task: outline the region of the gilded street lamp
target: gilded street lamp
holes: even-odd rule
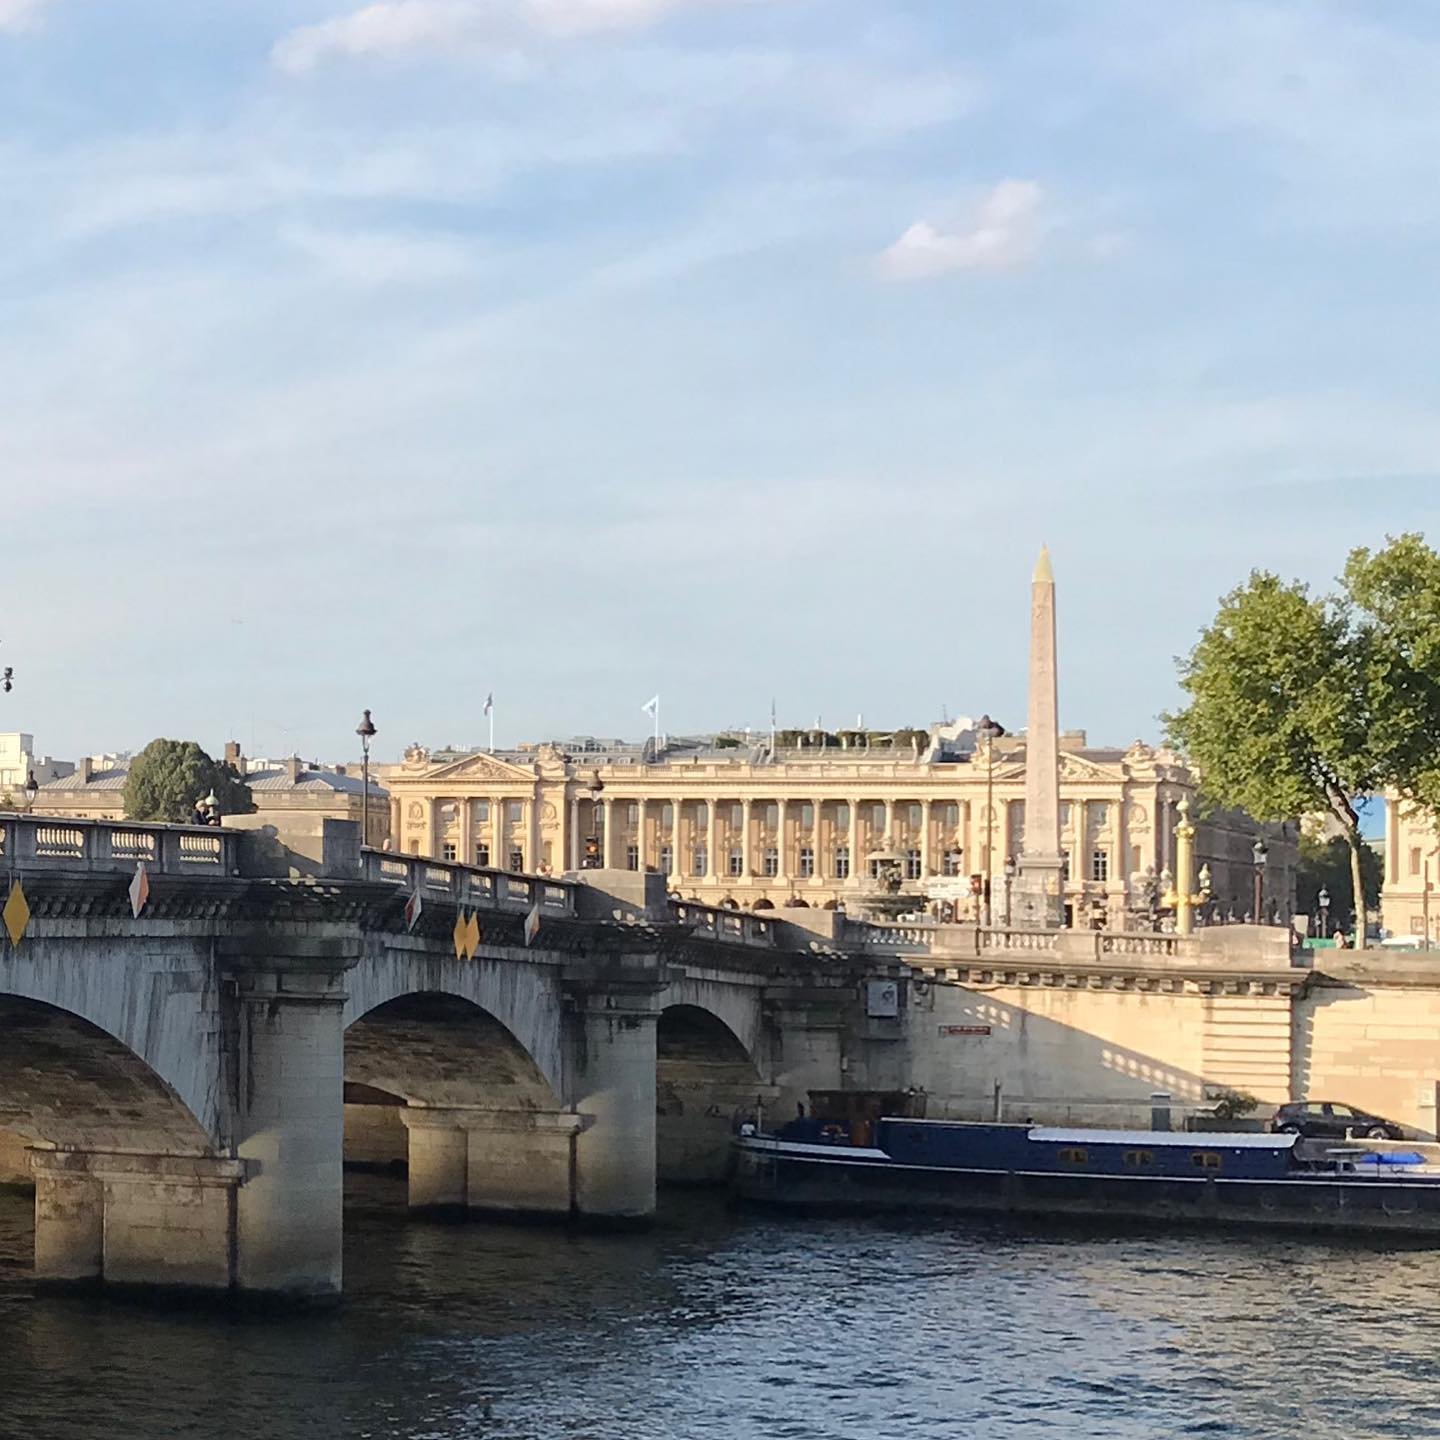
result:
[[[1189,935],[1194,932],[1194,908],[1208,903],[1211,891],[1211,876],[1208,864],[1200,870],[1198,891],[1193,891],[1195,826],[1190,819],[1190,802],[1188,797],[1182,797],[1177,808],[1180,819],[1174,831],[1175,839],[1176,874],[1174,888],[1165,898],[1165,904],[1174,910],[1176,934]]]
[[[976,738],[985,741],[986,751],[986,822],[984,844],[984,864],[983,893],[986,927],[993,927],[992,878],[992,846],[995,820],[994,811],[993,751],[994,741],[1006,733],[1005,728],[985,714],[975,727]]]
[[[355,732],[362,742],[362,845],[369,846],[369,763],[370,743],[377,732],[369,709],[364,709],[362,719]],[[462,836],[462,845],[468,842]],[[399,843],[393,839],[392,844]]]

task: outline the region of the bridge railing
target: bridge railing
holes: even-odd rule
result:
[[[240,834],[217,827],[169,825],[127,821],[100,821],[0,813],[0,869],[45,869],[93,872],[133,871],[140,861],[154,874],[227,875],[238,874]]]
[[[775,946],[775,923],[752,913],[685,901],[672,901],[672,910],[677,922],[690,926],[695,935],[744,944]]]
[[[551,878],[469,866],[366,848],[362,853],[362,869],[365,880],[392,884],[408,892],[419,891],[424,897],[473,908],[494,908],[528,912],[538,904],[544,914],[576,914],[576,884]]]

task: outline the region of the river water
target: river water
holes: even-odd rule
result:
[[[29,1283],[30,1197],[0,1189],[0,1436],[7,1440],[148,1440],[162,1436],[281,1440],[359,1437],[634,1440],[638,1437],[854,1437],[1022,1437],[1303,1436],[1307,1440],[1440,1436],[1440,1254],[1267,1238],[1065,1233],[981,1224],[734,1217],[708,1197],[667,1198],[658,1227],[643,1235],[577,1235],[547,1229],[410,1223],[403,1212],[403,1183],[359,1176],[347,1192],[346,1305],[326,1315],[261,1318],[34,1295]]]

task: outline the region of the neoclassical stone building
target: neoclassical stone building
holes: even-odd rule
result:
[[[1412,937],[1433,944],[1440,940],[1440,896],[1436,888],[1440,878],[1440,833],[1433,813],[1404,801],[1393,793],[1386,795],[1386,828],[1381,906],[1381,925],[1393,937]]]
[[[877,888],[877,870],[898,867],[906,891],[975,915],[971,877],[990,874],[994,923],[1007,920],[1007,861],[1020,854],[1024,828],[1025,738],[979,739],[962,725],[911,733],[902,748],[863,742],[860,734],[799,736],[800,744],[749,743],[746,737],[719,735],[660,746],[579,739],[498,753],[432,754],[417,744],[383,774],[390,795],[393,844],[404,852],[507,869],[557,873],[591,865],[664,872],[673,890],[712,904],[854,903]],[[1196,796],[1195,776],[1174,753],[1137,742],[1127,749],[1091,748],[1081,731],[1061,736],[1060,818],[1068,914],[1078,922],[1103,915],[1112,927],[1150,909],[1173,862],[1177,805]],[[1295,826],[1262,827],[1230,812],[1202,816],[1197,839],[1197,863],[1210,866],[1215,915],[1242,917],[1253,908],[1253,844],[1262,831],[1269,849],[1264,881],[1264,913],[1293,909]]]

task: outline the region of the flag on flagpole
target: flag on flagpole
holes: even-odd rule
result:
[[[148,900],[150,889],[147,871],[144,862],[140,860],[136,867],[136,873],[129,887],[129,896],[133,917],[138,919]]]
[[[641,707],[643,713],[650,715],[652,719],[657,717],[660,700],[660,696],[657,694]]]
[[[484,715],[490,715],[493,710],[493,691],[487,694],[483,709]]]
[[[407,931],[412,931],[423,910],[423,898],[418,885],[407,900],[404,909],[404,915]]]
[[[527,947],[531,945],[539,931],[540,925],[540,907],[538,902],[533,905],[524,922],[524,942]]]

